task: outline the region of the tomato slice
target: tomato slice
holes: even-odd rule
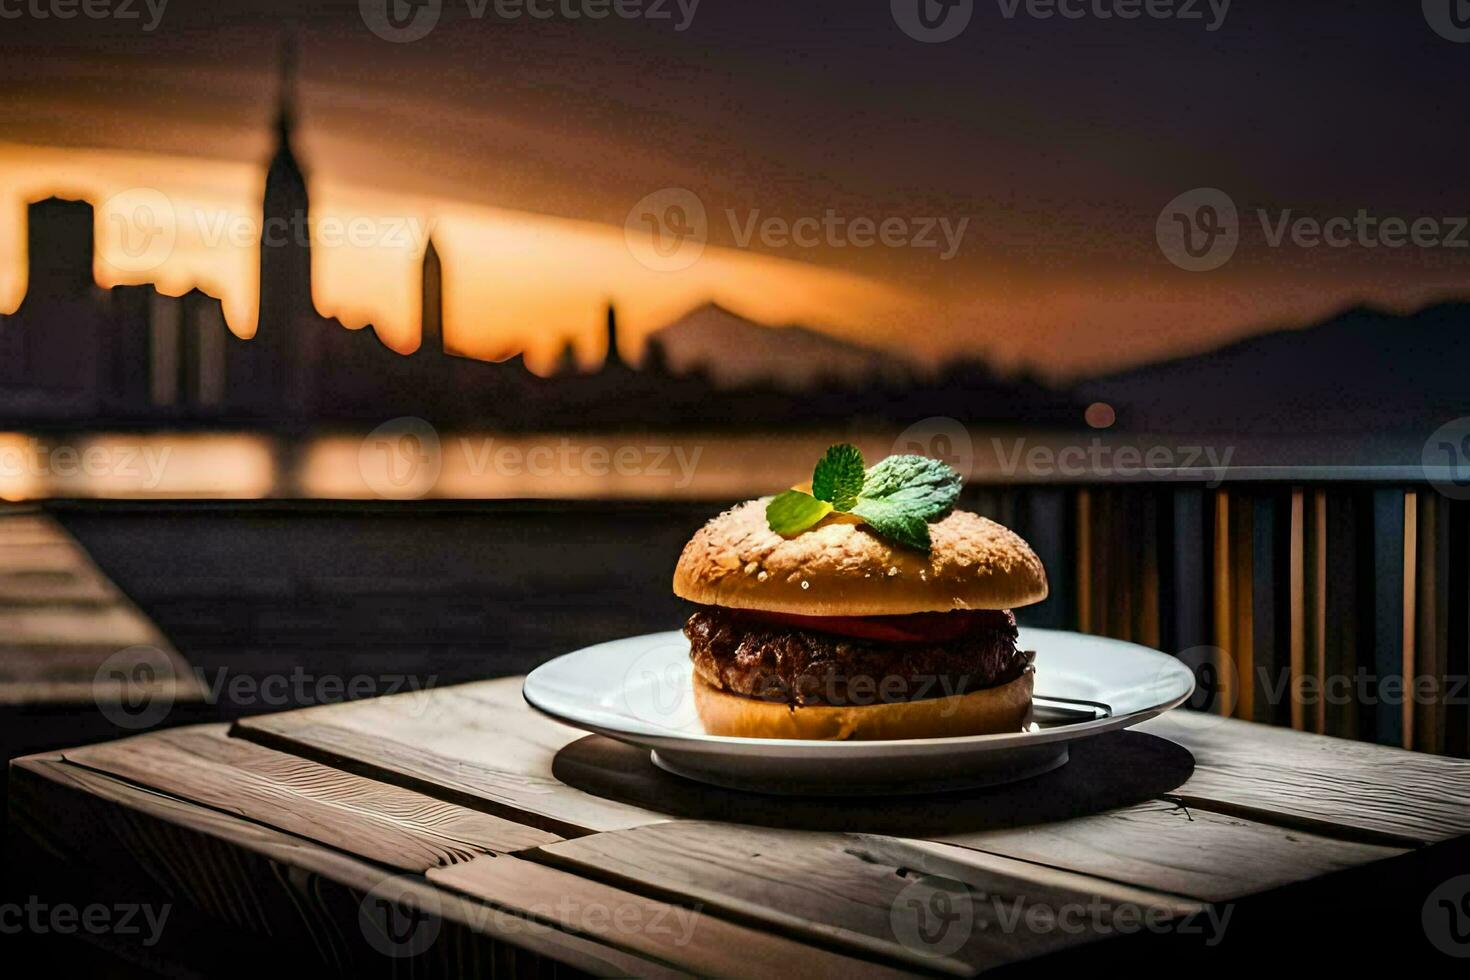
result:
[[[818,617],[764,611],[753,614],[764,620],[807,630],[885,642],[908,643],[922,642],[941,643],[955,640],[971,632],[982,622],[987,614],[963,611],[872,617]]]

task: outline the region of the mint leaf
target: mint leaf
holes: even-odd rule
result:
[[[962,478],[956,471],[942,461],[915,455],[888,456],[869,470],[860,493],[861,501],[878,501],[927,521],[941,519],[952,510],[962,487]]]
[[[830,502],[818,499],[801,491],[791,490],[774,497],[766,506],[766,519],[771,530],[783,536],[791,536],[801,533],[818,522],[834,509]]]
[[[945,463],[922,456],[907,455],[887,457],[868,471],[859,496],[851,511],[881,535],[905,545],[926,551],[930,550],[931,542],[928,524],[949,514],[953,508],[962,486],[961,476]]]
[[[896,503],[880,499],[869,499],[861,498],[857,503],[852,512],[881,535],[908,546],[927,552],[931,546],[928,520],[902,503]]]
[[[865,465],[860,449],[850,444],[838,444],[829,448],[815,467],[812,482],[812,494],[817,500],[830,502],[835,510],[843,512],[851,511],[865,483]]]

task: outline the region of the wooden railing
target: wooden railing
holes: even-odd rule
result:
[[[1289,473],[1251,474],[1207,485],[1184,478],[1171,482],[978,487],[967,505],[1013,527],[1034,544],[1050,572],[1053,593],[1045,603],[1019,613],[1023,623],[1084,631],[1143,643],[1180,656],[1193,666],[1200,686],[1190,706],[1265,723],[1464,758],[1470,731],[1467,649],[1470,610],[1470,503],[1451,499],[1426,482],[1337,472],[1325,479],[1295,480]]]

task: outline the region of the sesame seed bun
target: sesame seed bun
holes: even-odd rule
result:
[[[932,548],[928,554],[885,539],[850,515],[833,514],[808,531],[786,539],[770,530],[764,517],[768,497],[741,504],[710,521],[686,544],[675,571],[673,589],[678,596],[701,604],[818,616],[879,616],[972,609],[1009,609],[1041,601],[1049,591],[1041,561],[1022,538],[1003,526],[970,512],[956,511],[930,526]]]
[[[887,740],[953,737],[1022,731],[1030,721],[1034,671],[1030,669],[1006,684],[958,695],[913,701],[853,706],[804,706],[793,709],[784,702],[763,701],[718,690],[696,675],[693,681],[694,702],[707,734],[751,738],[826,740]]]

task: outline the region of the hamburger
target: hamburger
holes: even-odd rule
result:
[[[675,569],[673,592],[699,606],[684,626],[693,666],[694,703],[706,731],[714,735],[788,739],[911,739],[1022,731],[1030,720],[1035,655],[1019,649],[1013,608],[1042,600],[1049,592],[1043,565],[1025,541],[1009,529],[976,514],[950,509],[959,484],[955,476],[949,505],[933,506],[919,533],[887,525],[891,509],[863,505],[860,494],[849,495],[850,509],[829,508],[797,533],[777,533],[778,497],[748,501],[708,522],[686,545]]]

